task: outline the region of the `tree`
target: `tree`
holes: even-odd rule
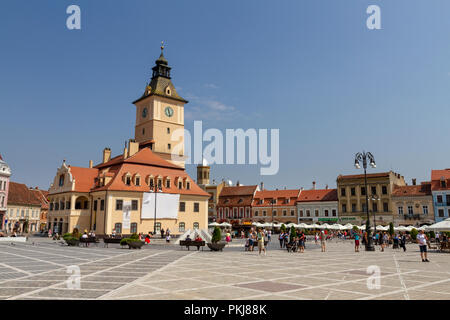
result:
[[[395,232],[394,231],[394,226],[392,222],[390,222],[389,227],[389,233],[391,237],[393,236]]]
[[[293,225],[290,230],[290,241],[294,241],[292,240],[297,236],[295,227]]]
[[[283,223],[280,228],[280,231],[283,233],[287,232],[286,231],[286,227]]]
[[[417,237],[418,232],[417,229],[413,228],[410,233],[411,239],[415,241]]]
[[[216,226],[214,229],[212,236],[212,240],[211,238],[212,243],[216,243],[220,241],[221,239],[221,232],[220,228]]]

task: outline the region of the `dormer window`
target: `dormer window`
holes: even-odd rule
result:
[[[136,186],[140,186],[140,176],[136,176],[135,179],[135,184]]]
[[[158,184],[157,185],[158,189],[162,189],[162,180],[160,179],[158,179]]]
[[[131,184],[131,178],[132,177],[128,176],[126,178],[126,185],[130,186]]]
[[[186,189],[189,190],[190,190],[190,183],[188,180],[186,183]]]
[[[171,186],[171,182],[169,178],[167,178],[166,181],[166,188],[170,188]]]
[[[179,181],[178,184],[178,189],[180,189],[181,190],[183,185],[182,181]]]
[[[442,178],[441,179],[441,188],[446,188],[446,180]]]
[[[264,201],[262,200],[264,199],[260,199],[259,201],[259,205],[260,203],[262,205]]]
[[[59,185],[60,187],[64,186],[64,175],[60,175],[59,180]]]
[[[242,203],[243,201],[242,197],[241,199],[239,199],[238,203]]]
[[[286,198],[285,200],[285,204],[288,204],[289,202],[289,198]]]

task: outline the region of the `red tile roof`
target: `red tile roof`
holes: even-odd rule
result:
[[[316,190],[302,190],[297,200],[299,202],[304,202],[325,201],[337,201],[338,199],[337,189],[320,189]]]
[[[392,196],[402,197],[413,196],[424,196],[431,195],[431,183],[429,182],[427,183],[422,183],[421,185],[401,186],[394,186],[394,189],[392,193]]]
[[[75,190],[73,191],[80,192],[89,192],[94,186],[95,185],[94,180],[98,175],[98,169],[92,168],[86,168],[69,166],[73,179],[75,179]]]
[[[8,205],[24,205],[41,206],[41,202],[35,195],[33,191],[28,188],[25,184],[16,183],[14,182],[10,182],[9,185],[8,201]]]
[[[357,174],[353,175],[339,175],[337,179],[337,180],[348,179],[357,179],[364,178],[364,174]],[[380,177],[389,177],[389,176],[391,172],[385,172],[381,173],[367,173],[367,177],[373,178]]]
[[[269,190],[257,191],[254,197],[252,205],[256,207],[261,207],[272,206],[272,199],[276,199],[274,206],[294,206],[300,193],[300,189],[296,189],[292,190]],[[286,198],[288,201],[287,203],[285,202]],[[261,199],[263,202],[261,203]]]
[[[431,188],[433,191],[440,190],[449,190],[450,188],[450,169],[445,169],[443,170],[432,170],[431,175]],[[441,180],[442,178],[444,182],[445,180],[445,186],[444,188],[441,184]]]
[[[249,195],[253,196],[258,187],[257,185],[253,185],[251,186],[228,186],[223,188],[220,194],[220,197],[231,196],[240,196]]]
[[[37,189],[39,188],[34,188],[36,189],[31,189],[31,190],[34,195],[41,203],[41,209],[49,209],[48,195],[49,193],[48,191]]]
[[[125,163],[132,163],[137,164],[150,165],[158,167],[169,168],[184,170],[184,169],[168,161],[163,159],[151,151],[150,148],[143,148],[135,154],[125,160],[123,154],[115,157],[108,162],[99,164],[94,167],[95,168],[101,169],[115,165]]]

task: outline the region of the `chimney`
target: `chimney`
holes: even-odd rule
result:
[[[93,168],[93,160],[90,160],[89,163],[89,168]]]
[[[128,152],[127,143],[125,140],[125,143],[123,155],[124,159],[127,159],[128,157]]]
[[[236,186],[240,186],[240,183],[241,182],[237,181]]]
[[[128,152],[128,156],[127,158],[132,156],[136,154],[139,150],[139,143],[132,139],[130,139],[128,145],[129,149]]]
[[[416,178],[413,178],[412,181],[412,185],[416,185]]]
[[[326,189],[328,189],[328,183],[325,188]]]
[[[312,189],[315,190],[316,188],[316,181],[313,181],[312,185],[313,183],[313,185]]]
[[[261,181],[260,186],[261,191],[265,190],[264,189],[264,183],[262,182]]]
[[[109,161],[110,161],[111,157],[111,149],[109,148],[105,148],[103,151],[103,163],[105,163]]]

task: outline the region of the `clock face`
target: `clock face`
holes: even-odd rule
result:
[[[147,116],[148,111],[147,108],[144,108],[142,111],[142,117],[144,118],[148,117]]]
[[[166,106],[165,111],[166,116],[171,117],[173,116],[174,112],[174,111],[171,107],[167,107]]]

